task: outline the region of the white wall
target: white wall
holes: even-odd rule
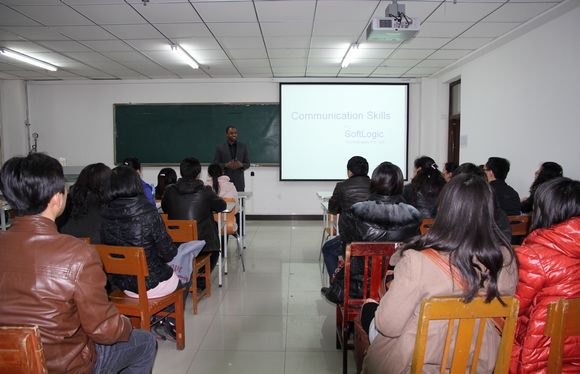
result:
[[[580,169],[578,165],[580,158],[580,34],[580,6],[562,15],[459,68],[448,72],[438,78],[438,108],[432,113],[434,118],[442,113],[447,113],[447,83],[457,77],[461,76],[461,134],[467,138],[467,143],[459,149],[461,162],[483,163],[491,156],[505,157],[511,161],[511,169],[507,181],[520,193],[521,197],[527,196],[529,188],[539,164],[545,161],[555,161],[563,166],[565,175],[580,180]],[[445,117],[437,126],[445,134],[447,126]]]
[[[39,134],[39,151],[47,153],[57,158],[64,158],[69,166],[85,165],[96,162],[104,162],[112,167],[114,161],[113,152],[113,103],[140,103],[279,102],[279,84],[269,80],[239,80],[175,81],[136,81],[102,82],[81,81],[69,82],[32,82],[28,83],[31,131]],[[316,196],[316,191],[332,191],[335,182],[279,182],[278,167],[253,167],[246,171],[246,190],[254,192],[254,198],[248,201],[248,214],[320,214],[320,203]],[[410,161],[418,155],[418,142],[414,141],[420,116],[420,84],[411,84],[410,95]],[[156,176],[160,167],[144,168],[143,177],[149,183],[156,184]],[[20,153],[6,151],[8,156]],[[243,142],[243,133],[239,138]]]
[[[580,137],[580,70],[577,65],[580,60],[580,8],[576,8],[459,67],[411,84],[410,97],[409,161],[422,154],[432,155],[440,164],[446,161],[447,135],[448,83],[460,77],[462,81],[462,132],[468,143],[461,147],[461,161],[481,164],[490,156],[502,156],[511,160],[512,168],[508,180],[522,196],[526,195],[535,170],[541,162],[550,160],[563,164],[566,175],[580,180],[580,168],[575,164],[580,158],[580,150],[577,144]],[[39,150],[66,159],[68,165],[82,165],[99,161],[113,165],[113,103],[178,102],[278,102],[278,84],[269,80],[177,81],[66,82],[29,82],[31,132],[39,132]],[[278,167],[253,168],[255,176],[246,175],[247,189],[256,195],[249,203],[249,214],[316,214],[320,212],[315,191],[332,190],[334,182],[278,182]],[[0,87],[3,151],[5,158],[26,152],[24,90],[22,81],[2,81]],[[158,168],[144,169],[144,179],[154,184]]]
[[[10,157],[16,155],[25,155],[28,151],[27,144],[25,123],[26,119],[26,107],[25,84],[23,81],[13,80],[0,80],[0,121],[1,135],[2,159],[6,160]]]

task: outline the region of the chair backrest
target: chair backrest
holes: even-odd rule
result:
[[[432,226],[434,222],[434,219],[432,218],[427,218],[422,220],[419,227],[421,235],[423,235],[427,233],[428,231]]]
[[[354,242],[347,245],[345,262],[344,305],[361,304],[368,298],[380,299],[379,292],[389,265],[390,258],[396,250],[398,243],[390,242]],[[350,287],[350,281],[351,265],[353,257],[362,257],[364,269],[363,278],[363,291],[362,298],[358,299],[354,299],[349,297]]]
[[[512,236],[527,236],[529,232],[530,224],[530,216],[526,215],[517,215],[513,216],[507,216],[512,232]]]
[[[47,373],[47,371],[44,354],[38,327],[29,325],[22,325],[18,326],[0,326],[0,373],[23,374],[30,374]]]
[[[548,363],[548,373],[562,373],[562,363],[563,347],[565,338],[569,336],[580,336],[580,298],[568,299],[568,300],[561,298],[555,303],[548,304],[548,309],[547,320],[545,328],[545,335],[551,337],[551,342]]]
[[[237,226],[235,217],[238,212],[239,208],[239,207],[238,203],[231,212],[226,213],[226,226],[228,235],[232,235],[236,233],[237,230]],[[224,201],[226,201],[226,203],[237,203],[238,199],[230,197],[228,198],[224,198]]]
[[[198,240],[198,229],[196,220],[171,220],[167,219],[164,222],[166,229],[168,233],[171,237],[173,241],[177,243],[181,243],[188,242],[194,240]]]
[[[489,303],[485,303],[485,299],[481,297],[476,297],[469,303],[464,303],[461,298],[453,297],[435,297],[422,301],[412,363],[411,373],[417,374],[422,373],[426,349],[429,324],[432,320],[449,320],[441,364],[441,372],[445,372],[447,365],[451,348],[452,336],[455,336],[455,345],[451,358],[450,373],[466,373],[469,365],[471,365],[470,373],[475,373],[479,356],[488,319],[499,318],[505,318],[498,354],[496,360],[494,373],[508,373],[519,307],[519,301],[513,297],[503,296],[504,306],[496,298]],[[479,320],[474,348],[471,350],[475,330],[476,320]],[[454,332],[457,319],[459,321],[456,334]],[[472,363],[468,362],[471,355]]]

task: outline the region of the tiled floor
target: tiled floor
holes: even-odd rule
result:
[[[184,351],[176,351],[175,343],[160,342],[153,372],[159,374],[181,373],[200,374],[240,373],[259,374],[340,373],[342,368],[341,352],[335,348],[335,307],[322,299],[320,292],[322,282],[318,260],[320,247],[321,221],[249,221],[247,226],[245,259],[246,273],[242,272],[234,241],[230,239],[229,275],[224,276],[223,288],[217,287],[217,268],[214,272],[212,282],[212,297],[200,301],[198,315],[191,315],[191,299],[188,298],[186,310],[186,346]],[[349,356],[349,373],[355,372],[352,352]]]

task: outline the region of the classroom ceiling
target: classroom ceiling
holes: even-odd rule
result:
[[[399,0],[399,4],[405,4],[407,16],[421,19],[421,29],[415,38],[401,43],[366,42],[366,28],[372,18],[384,16],[389,1],[367,0],[243,0],[236,1],[118,0],[0,0],[0,45],[56,65],[60,70],[52,72],[21,63],[0,55],[0,79],[51,80],[91,79],[96,80],[137,79],[355,77],[415,78],[429,76],[473,52],[559,4],[562,0]],[[195,70],[177,60],[170,50],[170,44],[180,44],[200,63],[200,69]],[[341,62],[350,44],[359,42],[360,54],[347,68],[341,68]]]

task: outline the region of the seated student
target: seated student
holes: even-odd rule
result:
[[[511,227],[506,214],[499,206],[499,204],[494,193],[493,199],[495,208],[494,213],[494,220],[508,241],[512,241],[512,232]],[[477,166],[472,163],[464,163],[457,167],[453,173],[453,177],[463,174],[474,175],[479,176],[486,179],[485,174],[482,167]]]
[[[491,188],[482,177],[464,174],[452,178],[442,191],[437,215],[433,225],[426,235],[414,239],[403,247],[401,257],[394,270],[394,278],[379,304],[369,303],[364,305],[361,316],[363,327],[369,329],[369,340],[372,339],[363,364],[363,374],[406,373],[410,371],[421,303],[424,299],[435,296],[461,296],[467,304],[481,292],[488,302],[496,298],[500,300],[502,295],[513,295],[517,284],[517,263],[511,246],[494,223],[494,205]],[[440,364],[447,328],[447,321],[431,321],[426,354],[423,372],[440,372]],[[478,360],[477,373],[489,373],[493,372],[500,336],[489,320]],[[462,281],[459,285],[428,256],[437,256],[449,265]]]
[[[226,209],[227,205],[209,186],[205,186],[202,181],[198,179],[201,172],[201,164],[197,159],[190,157],[181,161],[180,168],[181,178],[174,184],[167,187],[164,194],[161,205],[164,212],[168,214],[168,219],[197,220],[198,234],[199,240],[205,240],[206,244],[201,253],[211,253],[211,269],[213,269],[217,263],[219,257],[220,245],[217,229],[217,225],[213,217],[213,213],[222,211]]]
[[[453,162],[446,162],[444,166],[444,169],[442,173],[445,180],[447,182],[451,179],[455,170],[459,166],[457,163]]]
[[[580,298],[580,182],[561,177],[541,184],[535,194],[532,218],[532,231],[516,251],[520,266],[516,295],[520,302],[519,315],[510,368],[511,373],[546,373],[548,356],[550,349],[550,338],[544,336],[545,324],[548,304],[562,298]],[[580,338],[576,336],[564,339],[562,372],[567,373],[580,372]]]
[[[122,165],[130,167],[134,169],[138,174],[141,178],[141,163],[137,158],[133,157],[129,157],[123,161]],[[153,187],[141,179],[140,178],[145,197],[155,206],[156,206],[155,200],[153,196]]]
[[[151,298],[161,297],[170,294],[179,287],[179,278],[168,264],[177,254],[177,248],[173,243],[157,210],[147,199],[144,195],[141,181],[136,171],[130,167],[120,166],[113,169],[111,174],[109,192],[109,204],[102,210],[101,243],[109,245],[143,247],[145,254],[149,274],[146,278],[147,296]],[[123,290],[128,296],[138,298],[137,278],[133,276],[115,274],[110,277],[113,285]],[[174,326],[165,325],[163,333],[170,337],[174,336]]]
[[[554,162],[544,162],[536,172],[535,174],[535,178],[530,188],[530,195],[525,199],[521,203],[521,209],[523,213],[530,213],[533,209],[534,196],[535,192],[540,185],[550,180],[563,176],[563,168],[558,164]]]
[[[403,184],[403,176],[399,167],[389,162],[382,162],[373,172],[371,179],[369,200],[356,203],[346,212],[341,215],[341,220],[345,223],[340,235],[345,244],[361,241],[393,241],[397,242],[406,240],[418,234],[421,215],[417,209],[410,205],[405,203],[402,196]],[[364,267],[358,262],[353,260],[351,277],[351,295],[359,297],[358,292],[362,293],[361,283],[353,284],[352,279],[359,279]],[[334,303],[340,303],[342,286],[334,284],[330,287],[324,287],[321,291],[328,300]]]
[[[414,162],[414,176],[410,183],[404,186],[403,195],[407,203],[415,207],[421,214],[423,218],[429,218],[434,217],[436,213],[438,196],[446,181],[438,170],[438,166],[432,158],[427,156],[418,157]]]
[[[218,164],[211,164],[208,168],[208,174],[206,182],[206,185],[212,187],[219,197],[224,198],[238,198],[238,193],[234,184],[230,181],[230,177],[224,174],[223,168]]]
[[[484,167],[484,171],[488,181],[494,191],[496,199],[500,207],[508,216],[521,214],[520,198],[517,192],[505,182],[505,180],[510,169],[510,164],[507,159],[496,157],[490,157]]]
[[[173,168],[164,168],[159,171],[157,179],[158,183],[155,189],[155,199],[161,200],[166,187],[177,182],[177,174]]]
[[[109,300],[105,291],[106,277],[98,254],[93,247],[74,237],[58,233],[54,221],[64,209],[66,201],[65,181],[61,164],[53,158],[39,153],[32,153],[25,157],[16,157],[7,161],[0,172],[1,190],[18,217],[9,231],[0,231],[0,324],[38,324],[48,371],[52,373],[116,373],[121,371],[135,373],[150,373],[156,353],[156,342],[154,336],[143,330],[132,329],[129,319],[121,315]]]
[[[56,221],[59,232],[81,238],[86,237],[90,238],[91,245],[100,243],[101,211],[106,203],[107,190],[111,173],[111,169],[102,163],[97,163],[86,166],[80,173],[75,183],[71,188],[68,196],[67,205],[64,212]]]
[[[348,179],[337,183],[331,197],[328,202],[328,211],[332,214],[340,214],[349,210],[354,203],[367,200],[370,193],[370,180],[368,176],[368,163],[366,159],[360,156],[354,156],[347,162],[347,173]],[[343,245],[340,235],[329,240],[323,245],[322,252],[327,269],[328,274],[332,275],[338,266],[339,256],[343,254]],[[339,233],[344,229],[344,221],[339,219]]]

